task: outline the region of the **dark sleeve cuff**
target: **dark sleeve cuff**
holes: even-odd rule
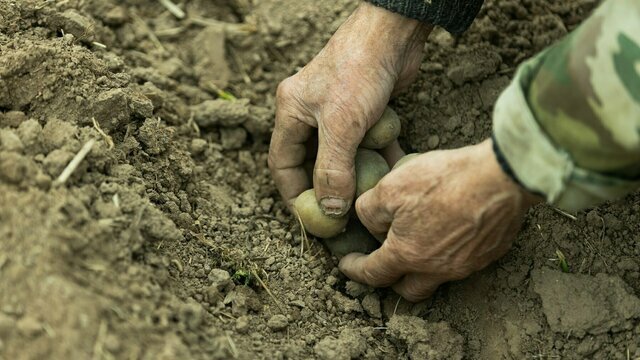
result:
[[[514,172],[508,161],[505,157],[496,139],[495,134],[492,134],[493,150],[497,161],[503,172],[514,182],[520,186],[533,194],[541,197],[546,198],[544,194],[528,189],[518,178]]]
[[[467,30],[477,15],[484,1],[485,0],[380,0],[367,0],[369,3],[417,20],[433,25],[440,26],[451,33],[455,34],[459,34]]]

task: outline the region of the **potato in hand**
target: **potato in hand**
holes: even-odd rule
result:
[[[370,128],[366,133],[362,141],[360,146],[369,149],[376,149],[374,150],[382,149],[392,144],[397,139],[400,134],[401,128],[401,123],[399,118],[395,111],[388,107],[387,107],[384,112],[379,121]]]
[[[345,229],[348,221],[348,216],[338,217],[331,217],[323,213],[317,201],[314,189],[309,189],[298,196],[294,203],[295,211],[298,213],[306,231],[311,234],[320,238],[329,238],[337,235]]]

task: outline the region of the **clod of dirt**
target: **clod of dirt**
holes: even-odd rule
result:
[[[465,50],[457,56],[446,72],[447,77],[457,85],[461,85],[467,82],[482,80],[489,75],[495,73],[502,63],[500,55],[487,46],[483,45],[478,45]]]
[[[171,58],[157,62],[156,65],[157,68],[160,73],[168,77],[176,79],[186,76],[188,71],[185,66],[185,65],[179,58],[175,57],[171,57]]]
[[[191,352],[182,340],[175,334],[168,334],[162,344],[154,346],[147,350],[144,359],[160,359],[164,360],[175,359],[187,359],[192,358]]]
[[[126,89],[116,88],[100,93],[96,98],[91,110],[102,129],[109,133],[120,127],[125,127],[130,121],[132,116],[136,116],[140,118],[151,118],[153,115],[153,103],[146,97],[140,93]]]
[[[361,303],[364,310],[368,314],[372,317],[377,318],[381,318],[382,316],[380,298],[376,293],[371,293],[366,295],[365,296]]]
[[[579,274],[567,274],[555,270],[544,269],[532,271],[533,290],[539,294],[542,300],[543,310],[549,325],[553,331],[567,333],[577,337],[583,337],[586,333],[599,334],[631,329],[633,325],[632,319],[640,318],[640,299],[627,290],[627,286],[621,278],[600,273],[595,276]]]
[[[285,330],[288,326],[289,324],[288,320],[286,316],[281,314],[278,314],[273,316],[268,320],[267,325],[271,330],[276,331],[281,331]]]
[[[249,331],[250,321],[250,317],[248,316],[241,316],[236,319],[235,328],[240,334],[245,334]]]
[[[358,298],[363,295],[369,293],[372,289],[368,286],[354,281],[348,280],[350,281],[347,281],[345,286],[347,294],[355,298]]]
[[[77,143],[76,137],[78,133],[78,128],[68,122],[67,122],[54,118],[49,120],[42,130],[41,137],[42,144],[46,154],[56,149],[61,148],[66,145]]]
[[[234,285],[231,279],[230,275],[227,271],[220,269],[212,269],[209,273],[207,277],[210,283],[210,286],[214,286],[216,288],[221,291],[227,291],[233,289]]]
[[[203,322],[204,311],[203,306],[193,300],[191,300],[181,306],[179,316],[181,323],[187,328],[185,329],[193,330],[197,329]]]
[[[231,75],[231,72],[226,60],[225,39],[224,31],[219,27],[210,26],[203,29],[193,40],[191,47],[191,56],[193,60],[194,70],[199,79],[199,85],[205,89],[216,90],[216,88],[226,88]]]
[[[21,111],[10,111],[3,114],[0,113],[0,126],[5,127],[3,126],[10,127],[17,127],[25,121],[27,120],[27,116]]]
[[[7,315],[2,312],[0,312],[0,339],[6,338],[15,330],[16,322],[14,318]]]
[[[102,21],[108,25],[117,26],[124,24],[125,22],[129,20],[129,16],[125,7],[119,6],[113,6],[108,10],[96,14]]]
[[[219,126],[233,127],[241,124],[247,120],[250,116],[249,107],[249,100],[245,99],[231,101],[219,99],[214,100],[208,100],[192,107],[194,119],[198,125],[202,127]]]
[[[173,133],[172,129],[165,127],[159,127],[156,119],[148,118],[144,123],[139,130],[138,138],[143,145],[143,147],[148,154],[153,155],[158,155],[166,151],[172,139]]]
[[[355,299],[351,299],[339,292],[335,292],[332,300],[338,310],[343,313],[362,313],[363,309],[359,301]]]
[[[198,138],[196,138],[191,141],[190,149],[191,153],[195,156],[200,155],[205,152],[206,149],[208,144],[206,140]]]
[[[20,137],[21,141],[25,147],[30,148],[36,145],[43,129],[41,125],[37,121],[33,119],[29,119],[24,121],[19,124],[17,131],[18,136]]]
[[[452,330],[448,323],[443,322],[435,323],[429,323],[421,318],[413,316],[407,316],[397,315],[392,317],[388,324],[388,332],[398,345],[404,347],[410,359],[432,359],[436,360],[443,359],[463,359],[463,339],[461,335]]]
[[[229,293],[235,286],[232,280],[230,275],[227,271],[220,269],[212,269],[208,275],[208,280],[210,283],[209,287],[206,288],[205,292],[207,301],[212,305],[217,303],[224,299],[225,295]]]
[[[493,106],[504,89],[509,85],[510,81],[508,77],[503,76],[496,78],[489,78],[482,82],[480,86],[479,95],[483,105],[483,109],[490,110]]]
[[[45,158],[43,162],[44,168],[45,170],[50,176],[55,177],[59,176],[72,159],[74,158],[75,154],[69,151],[61,149],[57,149],[50,152]],[[81,163],[80,166],[86,168],[86,164]],[[81,168],[78,172],[83,172]]]
[[[17,184],[15,185],[31,183],[38,172],[36,165],[31,159],[18,154],[14,152],[8,152],[2,151],[0,154],[0,180],[3,180],[11,184]]]
[[[355,329],[345,329],[340,334],[338,338],[331,336],[327,336],[317,343],[314,349],[316,355],[323,360],[348,360],[361,357],[366,351],[367,347],[366,339],[362,331]]]
[[[233,150],[240,149],[243,145],[247,139],[247,133],[245,129],[241,127],[236,127],[234,128],[224,128],[220,129],[221,139],[222,139],[221,144],[224,150]]]
[[[57,31],[61,30],[65,33],[71,34],[76,38],[83,41],[93,41],[95,37],[95,22],[73,9],[69,9],[61,13],[56,13],[51,17],[50,24],[53,30]]]
[[[44,330],[42,324],[34,318],[29,316],[25,316],[16,323],[16,330],[22,335],[26,337],[31,338],[35,337],[41,334]]]
[[[246,315],[250,311],[259,311],[262,309],[262,305],[257,295],[254,290],[247,286],[238,286],[226,296],[224,300],[225,305],[231,304],[233,315],[238,316]]]
[[[10,129],[0,129],[0,149],[8,151],[20,152],[24,149],[24,145],[15,131]]]
[[[583,357],[586,357],[592,354],[596,351],[601,347],[602,343],[598,341],[591,337],[586,337],[576,348],[576,352]]]

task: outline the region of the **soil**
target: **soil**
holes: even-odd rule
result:
[[[410,305],[388,289],[370,289],[347,280],[336,268],[337,261],[316,241],[304,242],[297,224],[277,194],[265,163],[273,117],[276,84],[311,59],[355,6],[357,1],[243,0],[178,0],[188,16],[180,21],[155,0],[111,0],[25,1],[0,0],[0,359],[81,358],[108,359],[406,358],[453,359],[579,358],[640,359],[640,195],[579,213],[574,219],[543,205],[532,210],[512,250],[502,260],[468,279],[442,286],[431,300]],[[427,56],[415,85],[391,104],[403,121],[402,143],[408,151],[456,148],[489,137],[492,105],[519,63],[572,30],[597,5],[597,1],[488,0],[472,28],[460,38],[436,30],[425,49]],[[57,180],[66,165],[92,138],[98,141],[65,183]],[[558,250],[565,256],[570,272],[560,272]]]

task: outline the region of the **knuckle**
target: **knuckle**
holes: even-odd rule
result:
[[[267,163],[268,167],[271,172],[275,171],[277,169],[276,164],[276,160],[274,152],[274,150],[270,149],[268,155],[267,159]]]
[[[276,91],[276,107],[279,111],[276,112],[276,123],[282,123],[282,121],[286,120],[286,116],[280,117],[277,115],[282,114],[295,114],[300,112],[302,101],[300,101],[301,97],[299,82],[294,75],[280,82]]]
[[[329,140],[333,140],[336,146],[341,147],[355,143],[363,137],[367,129],[367,125],[361,114],[363,112],[354,110],[350,104],[340,103],[334,104],[331,110],[324,117],[323,125]]]
[[[388,200],[396,198],[397,192],[397,188],[394,184],[392,179],[388,177],[383,177],[374,188],[374,192],[378,199],[383,202],[388,203],[391,205]]]
[[[448,270],[447,276],[449,279],[449,281],[455,281],[462,280],[466,278],[472,274],[477,271],[474,266],[466,263],[460,264],[453,263],[451,267]]]
[[[295,81],[295,75],[290,77],[289,77],[280,82],[277,88],[276,93],[276,98],[278,103],[283,102],[287,100],[291,97],[294,92],[294,88],[296,80]]]
[[[367,197],[371,195],[366,193],[356,199],[355,205],[355,209],[359,219],[362,221],[367,221],[371,216],[371,215],[367,206]]]
[[[362,273],[364,282],[369,285],[373,287],[382,287],[387,285],[378,275],[378,274],[373,273],[370,268],[365,268]]]

